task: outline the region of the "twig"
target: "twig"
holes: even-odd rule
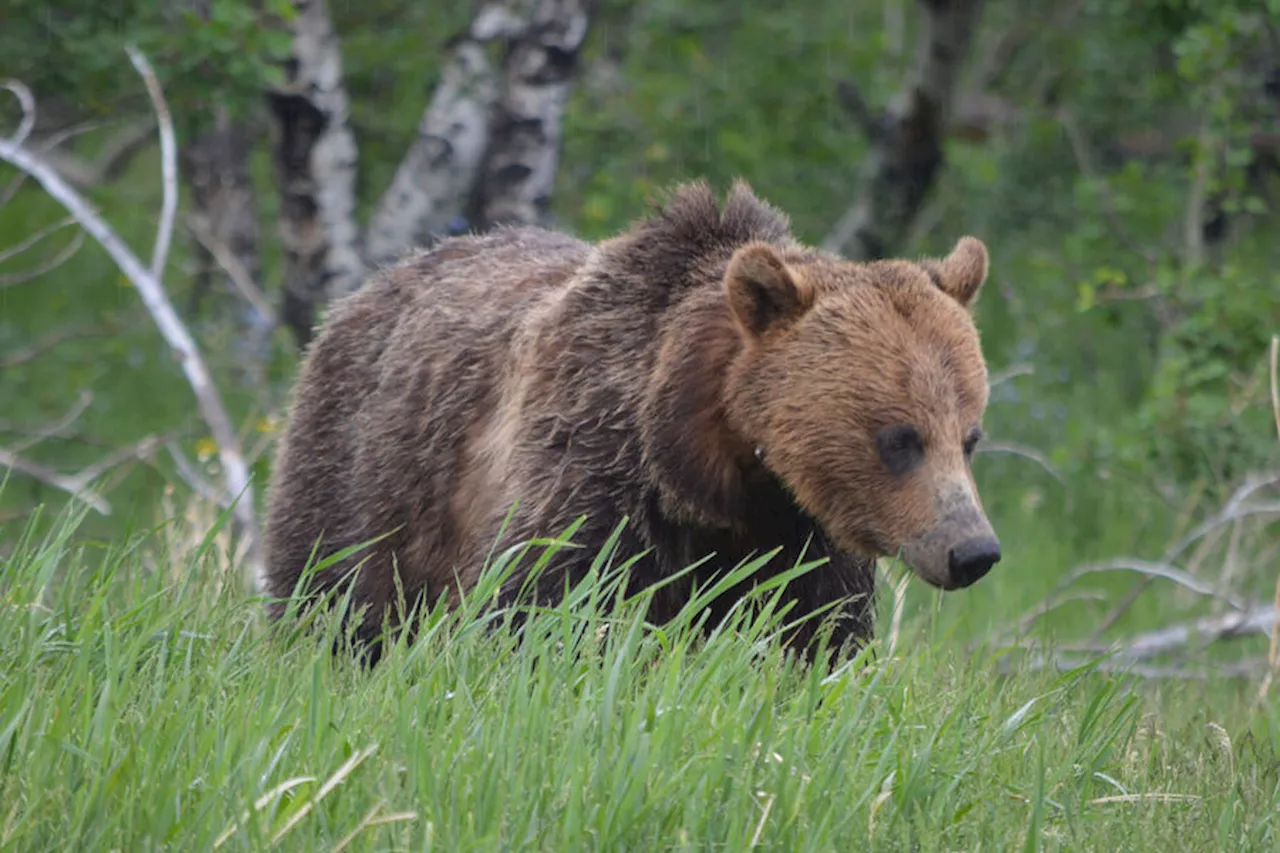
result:
[[[0,357],[0,369],[6,369],[26,363],[55,348],[59,345],[74,338],[107,335],[112,334],[115,329],[108,327],[79,325],[63,327],[47,334],[25,347],[10,352]]]
[[[0,448],[0,467],[6,467],[35,479],[85,502],[101,515],[110,515],[112,511],[110,503],[89,485],[96,479],[125,462],[148,458],[161,441],[158,436],[148,436],[132,444],[118,449],[98,461],[71,475],[62,474],[44,465],[21,457],[9,449]]]
[[[7,448],[8,452],[14,455],[20,454],[46,439],[58,435],[79,418],[91,403],[93,398],[92,393],[86,389],[81,389],[76,402],[65,414],[50,424],[38,429],[19,444]]]
[[[1033,375],[1035,371],[1034,365],[1027,363],[1016,363],[991,374],[988,381],[989,388],[993,388],[1013,379],[1020,376],[1029,375]]]
[[[1150,561],[1128,558],[1119,558],[1080,566],[1069,573],[1063,584],[1069,584],[1088,574],[1118,571],[1129,571],[1155,578],[1164,578],[1200,595],[1216,598],[1226,601],[1235,611],[1242,611],[1246,606],[1242,601],[1219,592],[1211,586],[1185,571],[1168,562],[1160,561]]]
[[[0,158],[29,174],[92,235],[134,285],[166,342],[175,350],[201,411],[217,445],[227,491],[237,500],[234,516],[249,542],[249,564],[255,577],[261,569],[261,543],[253,510],[254,504],[249,471],[241,454],[234,429],[197,344],[176,313],[160,280],[149,271],[99,214],[47,164],[20,145],[8,139],[0,141]],[[166,183],[174,184],[165,193],[176,193],[175,166],[170,162],[165,168]],[[157,251],[153,260],[163,264],[162,252]],[[159,119],[168,124],[166,112]],[[174,150],[168,150],[169,159],[175,156]],[[157,250],[163,241],[157,237]]]
[[[228,276],[237,292],[266,320],[274,326],[276,322],[276,317],[268,299],[244,265],[223,241],[219,240],[213,233],[204,217],[189,215],[184,219],[188,229],[197,240],[209,253]]]
[[[0,447],[0,465],[33,478],[83,501],[104,517],[111,514],[111,507],[108,501],[95,491],[87,487],[85,479],[78,475],[63,475],[45,466],[22,458]]]
[[[77,232],[70,242],[52,258],[42,264],[19,273],[0,274],[0,289],[28,282],[38,278],[60,267],[74,256],[84,244],[85,235],[82,230]]]
[[[36,118],[36,105],[34,97],[29,87],[20,81],[11,78],[0,83],[0,87],[12,93],[18,99],[22,112],[22,117],[16,132],[5,140],[15,145],[22,145],[30,135],[35,126]]]
[[[166,442],[166,448],[180,477],[196,492],[206,499],[218,505],[225,507],[230,501],[218,494],[218,490],[206,481],[196,470],[189,460],[180,451],[173,442]]]
[[[997,639],[1011,633],[1020,636],[1024,634],[1042,617],[1056,609],[1070,603],[1080,601],[1106,601],[1106,595],[1100,591],[1086,590],[1065,595],[1053,600],[1043,601],[1031,610],[1025,613],[1012,623],[992,631],[991,637]]]
[[[75,217],[67,217],[53,224],[37,230],[25,239],[11,247],[0,251],[0,264],[5,262],[28,250],[34,245],[57,231],[75,224]]]
[[[1211,678],[1236,678],[1249,679],[1256,676],[1261,666],[1265,666],[1265,661],[1248,661],[1214,664],[1210,667],[1196,670],[1186,666],[1158,666],[1132,662],[1122,663],[1106,660],[1090,660],[1085,658],[1061,655],[1035,656],[1028,660],[1015,662],[1006,657],[997,665],[1004,674],[1014,670],[1030,671],[1048,669],[1066,671],[1088,666],[1096,671],[1152,679],[1184,679],[1207,680]]]
[[[1263,701],[1270,689],[1271,684],[1280,670],[1280,577],[1278,577],[1275,590],[1273,608],[1275,612],[1275,621],[1273,622],[1268,657],[1268,670],[1258,693],[1258,702]],[[1270,389],[1273,411],[1273,417],[1277,432],[1277,437],[1280,438],[1280,371],[1280,335],[1276,335],[1271,338],[1269,369],[1270,381]]]
[[[162,280],[171,242],[177,208],[177,161],[175,135],[171,116],[161,87],[153,69],[144,55],[134,45],[126,45],[125,49],[133,65],[143,79],[154,109],[159,130],[163,192],[161,214],[153,249],[150,271],[155,280]]]
[[[1055,465],[1040,451],[1030,446],[1008,442],[986,442],[977,448],[977,453],[1002,453],[1014,455],[1025,458],[1036,463],[1062,485],[1066,485],[1065,479]]]

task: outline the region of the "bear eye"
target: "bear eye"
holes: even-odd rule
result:
[[[985,437],[985,433],[981,427],[975,426],[970,430],[963,443],[963,448],[966,458],[971,457],[980,441]]]
[[[922,463],[925,451],[923,439],[913,425],[893,425],[879,430],[875,437],[878,453],[891,474],[895,476],[900,476],[908,472]]]

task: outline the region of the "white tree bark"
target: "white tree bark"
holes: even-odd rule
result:
[[[365,272],[355,215],[357,147],[349,122],[349,101],[344,87],[342,58],[325,0],[294,0],[297,15],[294,26],[292,55],[284,85],[268,93],[275,122],[277,179],[282,197],[280,230],[286,256],[285,298],[282,315],[301,343],[309,341],[317,305],[357,289]]]
[[[925,18],[918,44],[915,65],[906,86],[883,115],[876,113],[850,84],[840,92],[847,108],[860,121],[871,145],[864,162],[857,199],[824,240],[823,247],[857,261],[883,258],[900,244],[927,197],[943,161],[942,145],[955,98],[956,86],[980,16],[981,0],[921,0],[916,4]]]
[[[579,54],[588,31],[589,17],[587,0],[537,0],[529,25],[512,41],[503,65],[503,89],[494,115],[491,146],[484,168],[477,205],[479,226],[485,228],[504,223],[536,224],[542,221],[550,202],[559,160],[562,120]]]
[[[492,26],[503,21],[482,13],[452,49],[440,83],[419,124],[418,133],[371,217],[366,238],[366,258],[372,266],[390,262],[410,247],[445,232],[450,221],[464,209],[478,174],[490,141],[489,119],[497,94],[496,72],[486,55],[483,43],[494,37]]]

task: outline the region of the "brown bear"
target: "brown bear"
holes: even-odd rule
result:
[[[784,215],[737,181],[721,207],[705,182],[680,185],[653,214],[598,245],[534,227],[502,227],[485,234],[451,237],[373,274],[361,290],[335,304],[301,366],[290,417],[268,490],[266,590],[277,618],[309,560],[384,536],[370,549],[316,573],[312,591],[332,590],[354,569],[353,604],[368,607],[357,633],[370,640],[400,600],[432,602],[470,588],[494,547],[558,534],[585,515],[573,539],[581,547],[560,550],[535,587],[548,598],[580,579],[624,518],[617,554],[639,557],[628,569],[628,590],[637,590],[701,561],[699,568],[655,594],[651,619],[670,618],[696,584],[753,556],[781,549],[761,573],[771,576],[803,560],[826,558],[826,564],[789,581],[785,594],[799,615],[835,605],[834,648],[871,637],[875,558],[897,553],[920,578],[943,590],[969,586],[1000,560],[1000,547],[977,493],[970,465],[988,398],[987,371],[970,309],[988,272],[985,244],[964,236],[945,259],[854,263],[797,242]],[[789,640],[809,645],[816,619]],[[498,598],[509,602],[523,579],[517,574]]]

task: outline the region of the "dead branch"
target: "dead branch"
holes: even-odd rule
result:
[[[1035,371],[1034,365],[1027,363],[1019,363],[1010,366],[991,374],[988,383],[989,388],[993,388],[1020,376],[1033,375]]]
[[[1024,660],[1013,660],[1007,657],[1000,660],[998,666],[1003,673],[1050,669],[1062,672],[1088,667],[1096,671],[1155,680],[1160,679],[1176,679],[1205,680],[1223,678],[1254,679],[1265,665],[1265,661],[1248,661],[1217,663],[1202,668],[1194,669],[1188,666],[1162,666],[1131,662],[1119,662],[1105,659],[1093,660],[1077,656],[1056,654],[1052,655],[1036,655]]]
[[[131,45],[126,45],[126,51],[134,67],[143,79],[156,114],[161,151],[162,187],[162,208],[154,244],[150,270],[153,277],[158,281],[162,280],[171,243],[177,208],[177,168],[175,135],[171,116],[159,82],[150,64],[142,53]]]
[[[1045,454],[1031,446],[1010,442],[985,442],[977,448],[977,453],[999,453],[1013,455],[1027,459],[1037,464],[1062,485],[1066,485],[1065,479],[1061,473]]]
[[[77,231],[70,242],[52,258],[33,268],[17,273],[0,275],[0,289],[28,282],[37,279],[58,268],[71,259],[83,245],[85,236],[83,231]]]
[[[1271,684],[1280,671],[1280,577],[1276,583],[1273,606],[1276,620],[1272,624],[1271,639],[1268,656],[1268,666],[1267,673],[1256,697],[1260,703],[1269,692]],[[1273,417],[1279,440],[1280,438],[1280,335],[1274,335],[1270,343],[1269,375],[1270,381],[1269,385],[1273,411]]]
[[[9,139],[16,145],[23,145],[30,135],[36,124],[36,106],[34,97],[29,87],[17,80],[10,79],[0,82],[0,88],[8,91],[14,95],[19,102],[22,114],[18,127],[14,133]]]
[[[916,61],[906,86],[883,116],[875,117],[868,108],[856,107],[862,98],[848,98],[856,89],[846,89],[844,101],[863,113],[862,125],[869,141],[856,202],[840,219],[823,242],[823,248],[859,261],[882,258],[903,241],[926,198],[943,163],[942,140],[950,121],[960,67],[966,61],[980,13],[981,0],[922,0],[916,5],[925,18],[917,48]]]
[[[12,368],[31,361],[71,339],[112,335],[116,331],[113,327],[77,325],[64,327],[47,334],[28,345],[0,356],[0,369]]]
[[[93,394],[86,389],[81,389],[78,395],[76,403],[61,417],[47,425],[37,429],[17,444],[7,448],[8,452],[15,456],[22,453],[46,439],[60,435],[83,414],[93,400]]]
[[[250,568],[255,574],[261,570],[261,542],[256,522],[250,476],[239,447],[237,436],[198,346],[174,310],[160,279],[148,269],[97,212],[51,166],[10,138],[0,140],[0,158],[33,177],[49,195],[62,205],[105,250],[134,286],[166,341],[175,352],[195,396],[198,406],[218,448],[228,499],[236,501],[233,514],[249,545]],[[162,270],[167,249],[159,235],[172,230],[171,222],[160,227],[153,257],[153,268]],[[171,162],[161,170],[167,185],[166,198],[176,198],[176,165]],[[161,133],[172,139],[172,125],[166,110],[157,116],[157,121],[170,126]],[[147,68],[144,56],[130,48],[130,56],[143,60],[134,64]],[[173,147],[162,144],[162,150],[171,161],[176,157]],[[166,214],[173,216],[176,204],[165,205]]]
[[[189,231],[222,269],[232,283],[235,291],[265,319],[273,326],[276,322],[275,312],[265,294],[244,264],[226,244],[215,236],[205,217],[192,214],[185,217],[184,221]]]
[[[54,168],[73,186],[82,190],[91,190],[119,176],[135,154],[141,151],[151,139],[152,130],[149,121],[135,121],[127,124],[105,142],[99,154],[90,161],[69,152],[60,150],[56,147],[70,137],[103,126],[99,121],[65,130],[30,146],[41,153],[45,160]]]
[[[88,487],[88,480],[79,475],[63,475],[45,466],[22,458],[4,448],[0,448],[0,465],[30,477],[70,495],[84,502],[100,514],[106,516],[111,514],[112,510],[110,503],[95,491]]]

